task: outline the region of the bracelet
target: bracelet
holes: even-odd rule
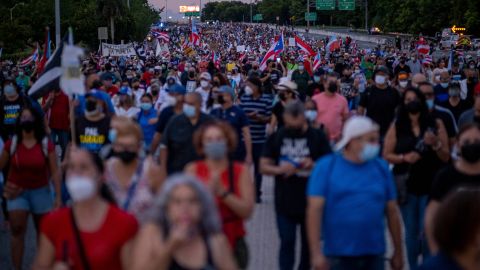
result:
[[[222,198],[222,200],[229,196],[231,193],[230,191],[226,191],[224,192],[219,196],[221,200]]]

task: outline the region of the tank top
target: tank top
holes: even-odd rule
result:
[[[171,266],[167,269],[172,270],[214,270],[216,269],[214,265],[211,248],[209,243],[208,239],[204,238],[205,244],[206,244],[207,254],[207,262],[205,266],[201,268],[195,268],[197,269],[190,268],[188,268],[181,266],[173,257],[170,265]]]
[[[232,248],[234,247],[237,240],[245,236],[245,230],[243,221],[244,220],[237,215],[225,204],[221,198],[216,197],[216,202],[222,222],[222,228]],[[227,189],[231,191],[233,196],[241,197],[239,185],[240,176],[244,168],[243,164],[236,162],[232,162],[226,170],[221,173],[221,182]],[[196,175],[204,184],[208,184],[210,177],[210,173],[207,164],[203,161],[198,161],[195,163],[196,167]],[[230,167],[233,173],[230,172]],[[230,174],[233,179],[231,179]]]
[[[146,214],[152,205],[154,200],[154,197],[151,191],[146,178],[143,173],[145,165],[144,161],[140,161],[137,169],[132,177],[131,183],[126,188],[121,185],[115,172],[112,165],[107,166],[105,174],[106,183],[110,189],[114,196],[119,208],[134,215],[141,224],[147,219]]]

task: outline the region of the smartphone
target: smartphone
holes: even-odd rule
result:
[[[277,56],[276,60],[279,64],[281,61],[282,60],[278,57]]]

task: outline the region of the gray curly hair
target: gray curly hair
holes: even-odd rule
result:
[[[195,177],[185,174],[175,174],[167,178],[151,210],[150,215],[151,220],[156,223],[159,224],[166,234],[168,234],[171,225],[167,215],[167,209],[173,190],[182,185],[185,185],[193,189],[201,206],[201,213],[200,215],[201,219],[199,223],[199,231],[205,236],[221,233],[222,229],[219,214],[212,195],[210,191]]]

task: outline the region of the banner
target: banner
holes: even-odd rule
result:
[[[114,45],[116,44],[112,44],[102,43],[102,56],[135,56],[136,54],[133,43]]]

